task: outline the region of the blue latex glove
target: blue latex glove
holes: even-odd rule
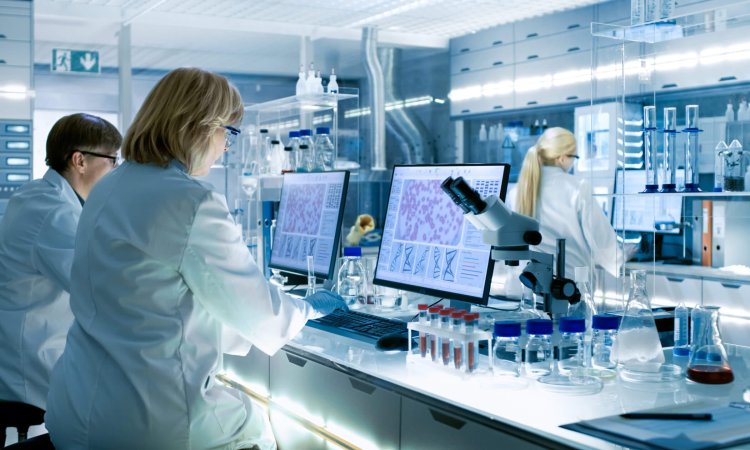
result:
[[[319,290],[305,299],[315,310],[323,315],[328,315],[337,309],[348,310],[348,308],[341,296],[336,293],[326,290]]]

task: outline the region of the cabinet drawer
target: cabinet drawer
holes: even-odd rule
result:
[[[505,448],[512,449],[539,449],[544,448],[515,436],[469,421],[454,414],[424,404],[408,398],[402,398],[402,407],[401,448],[405,450],[429,449],[437,450]]]
[[[521,41],[563,32],[571,30],[586,29],[588,30],[593,17],[593,11],[592,7],[585,7],[569,11],[546,15],[541,17],[521,21],[514,24],[514,34],[516,43]]]
[[[0,41],[10,40],[25,41],[29,42],[31,39],[31,21],[29,16],[7,15],[1,15],[2,11],[0,9]]]
[[[567,101],[577,101],[584,100],[590,97],[591,88],[590,77],[590,54],[581,53],[516,64],[516,95],[515,100],[517,108],[523,107],[550,104],[563,103]],[[565,78],[571,75],[575,71],[581,71],[576,80]]]
[[[30,121],[18,120],[0,120],[0,136],[9,137],[13,137],[14,141],[18,137],[31,137],[32,133],[32,125]]]
[[[20,185],[32,180],[31,179],[31,169],[0,169],[0,186],[13,185]]]
[[[29,90],[31,78],[31,67],[7,66],[3,64],[0,64],[0,79],[3,85],[11,85],[22,86]],[[2,98],[0,101],[4,101]]]
[[[0,39],[0,65],[23,66],[30,66],[31,60],[31,46],[30,42],[18,41],[8,41]]]
[[[20,137],[16,138],[8,137],[0,137],[0,155],[5,154],[8,152],[17,153],[25,153],[29,156],[31,153],[32,143],[31,138]]]
[[[254,347],[253,347],[246,356],[224,355],[224,367],[225,371],[231,374],[233,379],[248,386],[260,390],[259,394],[264,395],[269,392],[269,383],[270,357]]]
[[[396,394],[341,372],[285,351],[279,351],[271,358],[270,375],[271,395],[276,399],[282,398],[290,400],[314,417],[319,418],[328,426],[335,425],[351,435],[358,436],[379,448],[399,448],[400,397]],[[337,433],[337,429],[330,429],[332,433]]]
[[[451,58],[451,73],[456,74],[483,69],[487,69],[511,65],[514,58],[514,49],[512,45],[502,45],[478,51],[456,55]]]
[[[701,303],[701,292],[702,280],[675,275],[648,274],[646,288],[651,300],[653,306],[675,306],[682,300],[687,306],[691,307]]]
[[[732,316],[742,316],[750,319],[750,283],[745,283],[734,281],[704,280],[702,288],[703,292],[702,296],[704,305],[715,305],[727,310]]]
[[[515,62],[523,62],[538,59],[542,59],[557,56],[590,51],[592,47],[592,37],[588,28],[577,28],[577,29],[550,36],[542,37],[535,39],[529,39],[516,43],[515,48]],[[565,69],[565,67],[560,67],[560,69]]]
[[[475,33],[455,38],[450,41],[450,47],[451,55],[457,55],[501,45],[512,44],[514,37],[512,24],[495,27]]]
[[[32,170],[32,158],[30,153],[23,154],[2,153],[0,156],[0,169],[25,169]]]

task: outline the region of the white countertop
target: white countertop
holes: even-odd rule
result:
[[[366,378],[375,378],[392,384],[395,390],[410,391],[462,408],[498,422],[578,448],[621,448],[593,437],[560,428],[564,424],[645,409],[700,403],[711,405],[726,405],[731,401],[741,401],[743,391],[750,383],[750,348],[726,345],[735,378],[735,382],[725,385],[703,385],[683,380],[672,383],[633,384],[616,378],[605,383],[601,392],[590,395],[569,395],[545,391],[536,380],[522,377],[510,383],[489,373],[487,356],[480,355],[480,366],[482,373],[467,375],[438,365],[415,355],[407,360],[407,352],[387,353],[376,350],[373,346],[354,340],[306,327],[287,347],[329,362],[334,366],[344,367]],[[670,360],[671,351],[666,351]]]

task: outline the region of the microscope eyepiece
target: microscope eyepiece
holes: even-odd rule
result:
[[[483,212],[486,207],[486,203],[481,198],[479,194],[461,177],[457,177],[450,185],[450,189],[459,199],[462,205],[469,209],[469,210],[475,214],[479,214]]]
[[[452,177],[447,177],[440,185],[441,189],[448,195],[455,204],[461,208],[464,213],[468,213],[470,210],[465,206],[463,204],[460,198],[451,190],[451,186],[454,181]]]

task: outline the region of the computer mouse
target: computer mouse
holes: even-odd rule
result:
[[[396,333],[392,334],[389,334],[382,336],[377,340],[376,345],[376,349],[383,351],[404,351],[408,350],[408,338],[406,334],[402,333]]]

